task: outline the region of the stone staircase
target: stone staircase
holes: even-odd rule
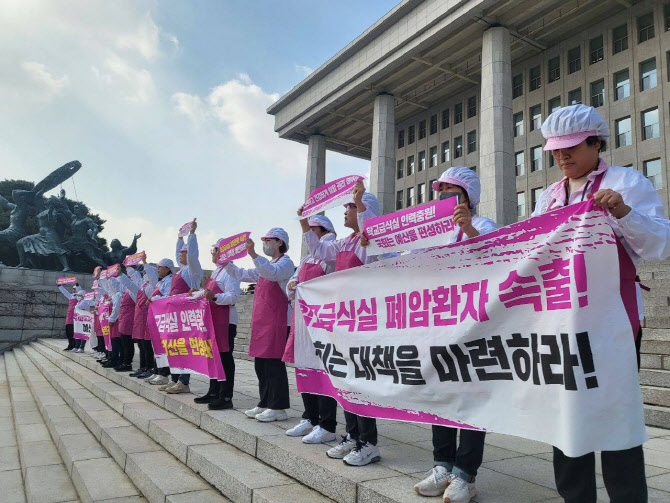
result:
[[[648,425],[666,428],[670,428],[670,260],[660,263],[643,263],[639,268],[639,275],[642,283],[652,289],[648,292],[643,292],[643,301],[645,317],[641,347],[641,363],[640,378],[645,406],[645,417]]]

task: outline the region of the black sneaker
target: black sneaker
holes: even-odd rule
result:
[[[102,363],[102,367],[105,368],[113,368],[117,366],[118,365],[114,362],[110,360],[106,361],[107,362]]]
[[[208,404],[208,409],[213,410],[218,410],[233,409],[233,403],[231,399],[227,398],[219,398]]]
[[[67,347],[62,350],[64,351],[71,351],[75,348],[71,347]]]
[[[131,364],[122,364],[113,368],[117,372],[125,372],[132,371],[133,369]]]
[[[146,370],[141,368],[129,374],[129,377],[137,377],[145,371]]]
[[[145,379],[154,375],[152,371],[150,370],[145,370],[140,374],[136,376],[139,379]]]
[[[213,393],[210,391],[205,395],[200,397],[196,397],[194,400],[195,403],[200,404],[210,403],[214,402],[217,398],[217,395]]]

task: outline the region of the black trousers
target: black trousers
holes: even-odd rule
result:
[[[319,395],[308,393],[301,394],[305,410],[301,418],[309,420],[313,427],[317,425],[334,434],[336,430],[336,424],[337,402],[333,397]]]
[[[120,337],[112,337],[111,340],[112,349],[111,354],[111,360],[114,365],[121,365],[123,357],[122,338]]]
[[[68,342],[68,349],[74,349],[75,347],[74,330],[74,325],[73,323],[69,323],[65,325],[65,332]]]
[[[222,364],[226,377],[226,381],[220,383],[219,390],[219,398],[232,399],[233,395],[235,376],[235,372],[236,368],[233,356],[234,343],[236,338],[237,328],[237,324],[230,324],[229,327],[228,334],[229,352],[220,353]]]
[[[601,458],[604,483],[611,503],[646,503],[648,499],[643,450],[642,445],[628,449],[617,451],[602,451]],[[554,471],[557,490],[566,503],[595,503],[597,499],[595,461],[595,453],[590,453],[575,458],[566,456],[560,449],[554,447],[553,458]],[[640,351],[642,332],[640,328],[636,342],[638,369],[640,365]]]
[[[104,338],[105,337],[97,335],[97,346],[93,349],[99,352],[104,352],[106,349]]]
[[[143,340],[134,340],[133,342],[137,344],[139,355],[139,368],[142,369],[148,368],[146,350]]]
[[[150,340],[142,340],[140,345],[144,348],[145,356],[145,368],[149,369],[155,367],[155,360],[153,348],[152,344]]]
[[[477,471],[482,464],[485,440],[485,432],[464,429],[460,429],[460,441],[457,440],[459,429],[449,427],[432,425],[432,437],[434,461],[436,465],[446,465],[452,471],[455,466],[468,475],[473,478],[477,475]]]
[[[132,335],[121,334],[120,336],[122,348],[122,364],[132,364],[133,359],[135,350],[134,348],[134,344],[132,339]]]
[[[377,445],[377,434],[376,419],[357,415],[350,412],[344,411],[346,426],[346,430],[350,437],[358,442],[364,444],[368,442],[373,445]]]
[[[79,349],[84,349],[86,344],[86,339],[75,339],[75,347]]]
[[[288,409],[290,407],[289,394],[288,378],[285,364],[280,359],[270,358],[255,358],[254,365],[259,384],[260,399],[258,403],[259,407],[276,410]]]

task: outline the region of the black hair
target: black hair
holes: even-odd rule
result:
[[[600,144],[600,147],[598,151],[600,154],[600,152],[604,152],[606,149],[606,140],[603,138],[599,136],[591,136],[587,137],[586,142],[588,146],[594,146],[599,140]]]
[[[327,233],[330,231],[323,226],[320,225],[318,226],[322,233]]]
[[[283,254],[287,252],[287,247],[283,241],[281,241],[281,243],[279,247],[279,252]]]

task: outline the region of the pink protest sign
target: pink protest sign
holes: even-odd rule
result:
[[[159,341],[162,353],[166,354],[169,365],[177,373],[200,373],[213,379],[226,380],[220,359],[219,352],[214,335],[214,330],[208,300],[203,297],[192,297],[187,294],[182,294],[161,299],[151,302],[147,320],[147,324],[153,341]]]
[[[109,278],[113,278],[117,276],[120,272],[120,265],[118,264],[114,264],[116,265],[111,266],[105,271],[106,273],[106,277]],[[101,276],[102,278],[102,274],[101,272]]]
[[[108,276],[107,270],[102,270],[99,274],[99,279],[106,279]]]
[[[184,237],[189,234],[191,229],[193,225],[196,221],[195,217],[193,220],[186,223],[179,229],[178,236],[180,237]]]
[[[92,289],[98,289],[99,287],[98,280],[94,280],[92,284]]]
[[[80,340],[89,340],[93,332],[94,317],[93,313],[85,311],[76,308],[73,315],[74,329],[74,338]]]
[[[218,264],[229,262],[243,257],[247,255],[246,242],[251,232],[244,232],[239,234],[223,239],[218,242],[219,252],[219,258],[217,261]]]
[[[95,297],[95,292],[93,292],[91,291],[84,294],[84,299],[87,300],[93,300]]]
[[[57,285],[61,286],[64,285],[72,285],[77,283],[77,279],[74,275],[69,277],[62,277],[57,279]]]
[[[146,255],[144,251],[137,253],[126,257],[123,263],[126,266],[134,266],[139,264],[142,262]]]
[[[302,218],[306,218],[328,209],[345,204],[351,198],[356,182],[365,178],[363,176],[355,175],[351,175],[345,177],[339,178],[320,187],[311,192],[303,206]]]
[[[453,232],[459,230],[453,220],[454,210],[459,201],[455,196],[444,200],[440,200],[379,217],[366,220],[364,232],[370,241],[367,251],[368,254],[379,254],[392,251],[399,251],[445,245],[450,244],[450,238]]]
[[[112,347],[111,342],[111,333],[109,323],[109,319],[111,312],[111,302],[100,302],[98,305],[98,317],[102,333],[107,351],[111,351]]]

